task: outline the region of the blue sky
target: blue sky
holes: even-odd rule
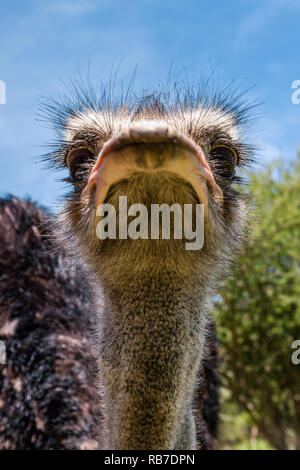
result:
[[[107,80],[113,64],[122,61],[119,76],[126,84],[137,65],[135,87],[153,87],[166,81],[171,64],[179,71],[183,70],[195,82],[202,72],[209,73],[215,68],[215,75],[225,80],[235,79],[248,87],[254,86],[251,94],[265,103],[260,110],[260,120],[252,126],[251,135],[253,142],[261,147],[260,160],[265,163],[279,156],[286,159],[293,159],[300,144],[300,105],[291,104],[292,82],[300,78],[300,0],[168,0],[69,0],[19,1],[1,2],[0,31],[0,79],[6,82],[7,102],[0,105],[0,194],[12,193],[22,197],[28,196],[54,209],[58,199],[65,189],[57,174],[47,171],[36,157],[46,151],[44,146],[54,135],[45,125],[37,121],[38,101],[44,96],[56,98],[66,91],[62,82],[78,77],[78,66],[84,77],[90,66],[90,75],[96,80]]]

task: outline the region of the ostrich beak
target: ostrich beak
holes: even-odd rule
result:
[[[104,144],[92,171],[87,184],[82,193],[82,200],[85,201],[94,190],[96,207],[103,203],[110,186],[120,180],[138,172],[147,172],[168,171],[185,179],[192,185],[201,203],[207,205],[209,190],[216,203],[223,204],[223,192],[216,182],[211,169],[207,162],[203,151],[194,141],[177,130],[159,121],[138,121],[133,123],[125,130],[113,137]],[[143,152],[143,162],[138,161],[141,148]],[[159,147],[160,163],[157,163],[158,143]]]

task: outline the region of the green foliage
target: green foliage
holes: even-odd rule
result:
[[[231,397],[230,390],[222,389],[221,397],[222,407],[221,406],[220,420],[218,434],[218,449],[227,450],[227,449],[242,450],[272,450],[273,448],[261,435],[257,426],[253,421],[247,412],[241,411],[239,406],[234,401]]]
[[[258,430],[275,449],[300,448],[300,365],[294,365],[290,359],[294,351],[291,347],[293,341],[300,338],[300,157],[292,164],[281,163],[253,176],[251,180],[251,190],[255,207],[247,248],[236,259],[234,275],[226,279],[221,293],[222,301],[216,305],[216,315],[221,346],[220,371],[223,385],[230,393],[229,400],[246,413]]]

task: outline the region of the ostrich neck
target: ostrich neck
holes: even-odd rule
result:
[[[205,310],[198,287],[176,274],[167,272],[149,275],[149,271],[124,282],[117,282],[112,289],[105,287],[105,310],[101,322],[100,362],[104,382],[107,410],[107,423],[110,449],[195,449],[195,426],[191,406],[194,381],[201,357],[204,339]],[[127,287],[122,290],[122,284]]]

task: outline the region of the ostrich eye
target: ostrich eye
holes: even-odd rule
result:
[[[217,172],[220,176],[224,178],[229,179],[233,178],[235,172],[235,168],[238,162],[238,157],[236,151],[230,147],[226,145],[221,144],[213,146],[210,152],[211,158],[212,158]]]
[[[89,148],[83,147],[71,151],[66,158],[66,163],[69,169],[70,175],[73,180],[79,180],[83,177],[84,164],[90,160],[93,156],[93,152]]]

